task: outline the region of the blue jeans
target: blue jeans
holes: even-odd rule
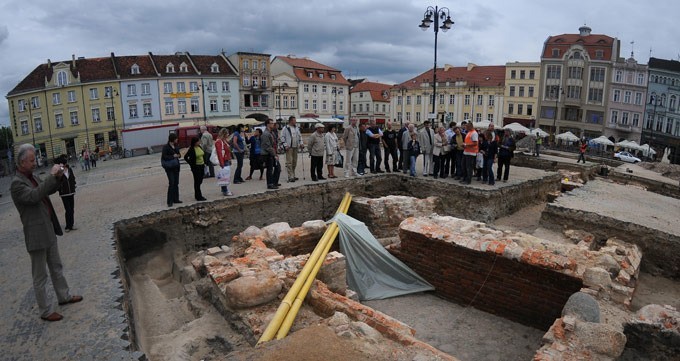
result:
[[[167,195],[166,199],[168,204],[171,204],[179,200],[179,187],[178,189],[180,168],[178,167],[171,169],[165,169],[166,174],[168,179],[168,186]]]
[[[487,182],[491,185],[495,184],[495,180],[493,170],[494,159],[492,158],[488,158],[490,159],[484,159],[483,177],[483,181]]]
[[[416,163],[417,155],[410,155],[410,174],[411,176],[415,176],[416,174]]]

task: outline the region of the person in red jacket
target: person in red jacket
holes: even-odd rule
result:
[[[229,131],[225,128],[222,128],[218,134],[218,138],[215,143],[215,147],[219,163],[220,169],[217,173],[217,183],[220,185],[223,196],[232,196],[233,194],[228,188],[230,181],[230,168],[232,156],[231,148],[227,139]]]

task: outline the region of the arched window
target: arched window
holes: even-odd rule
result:
[[[57,74],[57,85],[59,86],[63,86],[68,85],[68,76],[66,71],[59,71]]]
[[[136,74],[140,74],[140,68],[136,63],[132,65],[131,70],[131,74],[135,75]]]
[[[673,96],[670,96],[669,104],[669,108],[672,112],[673,111],[676,109],[676,104],[677,100],[675,95],[671,95]]]
[[[581,53],[579,51],[575,51],[572,56],[573,59],[581,59]]]
[[[180,64],[180,72],[188,72],[188,68],[187,64],[183,62],[183,63]]]

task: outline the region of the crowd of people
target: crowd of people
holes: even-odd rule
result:
[[[285,160],[286,178],[288,182],[298,182],[297,173],[298,161],[305,148],[310,159],[309,177],[315,182],[336,178],[335,168],[342,168],[345,177],[363,176],[367,173],[402,172],[416,178],[416,163],[422,158],[422,176],[444,179],[450,177],[464,184],[471,184],[473,179],[493,186],[496,181],[508,181],[510,162],[515,149],[515,141],[510,131],[496,132],[493,124],[483,131],[475,129],[472,122],[450,123],[448,129],[443,126],[433,128],[428,120],[419,131],[413,123],[405,122],[401,127],[396,123],[389,122],[382,126],[373,121],[360,125],[356,119],[351,119],[342,134],[338,134],[336,125],[315,124],[313,134],[303,136],[295,118],[291,116],[280,130],[272,118],[266,121],[263,129],[258,128],[248,136],[242,123],[236,126],[231,133],[225,128],[221,129],[215,141],[205,126],[201,127],[201,136],[193,138],[183,158],[190,167],[194,181],[194,198],[198,201],[206,200],[201,191],[202,180],[215,177],[223,195],[228,196],[234,195],[229,186],[253,180],[253,176],[259,169],[259,180],[266,176],[266,189],[279,189],[282,169],[281,162]],[[178,193],[179,152],[176,135],[171,134],[163,150],[162,164],[167,173],[169,184],[167,198],[168,207],[180,202]],[[250,168],[247,178],[242,178],[245,156],[248,155]]]

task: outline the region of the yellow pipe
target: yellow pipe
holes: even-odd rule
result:
[[[330,249],[336,236],[338,235],[339,231],[338,225],[334,222],[328,227],[332,229],[331,241],[327,242],[322,255],[317,261],[310,276],[306,280],[302,288],[295,299],[283,322],[282,323],[276,337],[278,339],[284,338],[288,333],[310,288],[325,260],[326,256]]]
[[[326,231],[317,245],[294,283],[282,301],[274,316],[258,341],[258,344],[263,342],[270,341],[277,333],[286,316],[289,312],[294,301],[297,297],[306,281],[320,259],[322,264],[328,251],[324,252],[327,243],[332,243],[337,233],[337,226],[334,221]],[[346,193],[336,213],[346,213],[351,203],[351,195]],[[332,238],[330,236],[332,232],[328,232],[335,226],[335,232]],[[311,276],[312,280],[316,277],[316,272]]]

